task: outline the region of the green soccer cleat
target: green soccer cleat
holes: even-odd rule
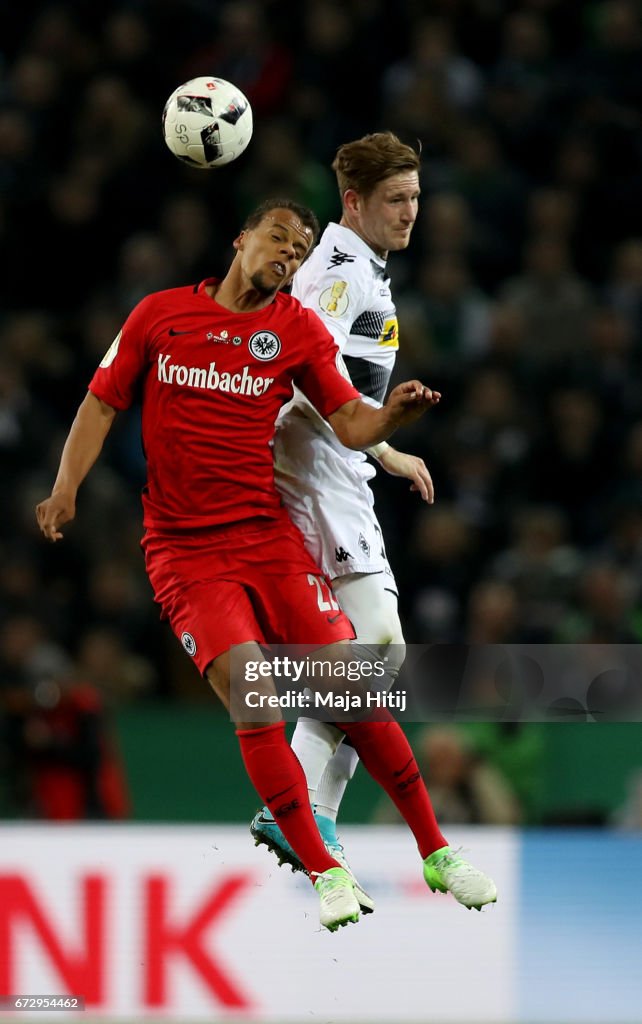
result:
[[[317,875],[314,886],[320,897],[320,924],[332,932],[350,923],[358,922],[360,914],[360,906],[354,891],[354,887],[350,876],[343,868],[331,868]]]
[[[288,842],[268,809],[264,807],[255,816],[250,825],[250,830],[256,846],[265,845],[278,859],[279,866],[286,864],[290,866],[293,873],[299,871],[307,874],[306,869]],[[331,857],[348,873],[353,883],[354,891],[363,914],[368,914],[374,911],[374,902],[372,898],[360,885],[354,875],[345,857],[342,846],[338,841],[330,843],[326,841],[325,846]]]
[[[363,914],[369,914],[374,912],[375,906],[374,901],[370,895],[364,890],[356,878],[346,859],[343,846],[338,841],[333,843],[325,842],[326,849],[331,857],[336,860],[343,870],[347,872],[353,884],[354,892]]]
[[[457,901],[469,909],[481,910],[482,906],[497,901],[497,892],[495,883],[482,872],[457,855],[451,848],[447,846],[434,852],[425,859],[423,870],[425,880],[432,892],[438,891],[443,893],[450,892]]]

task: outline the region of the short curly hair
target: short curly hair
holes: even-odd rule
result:
[[[284,198],[271,198],[264,201],[249,214],[244,223],[242,230],[251,230],[257,227],[265,217],[275,209],[284,209],[294,213],[307,228],[311,230],[313,237],[311,247],[318,238],[320,230],[319,222],[314,212],[304,205],[293,200]]]

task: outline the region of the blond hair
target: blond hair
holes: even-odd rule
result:
[[[347,190],[352,189],[364,197],[370,196],[380,182],[395,174],[407,170],[418,170],[420,165],[420,155],[411,147],[401,142],[397,136],[388,131],[369,134],[360,139],[341,145],[331,166],[335,172],[340,193],[342,198]]]

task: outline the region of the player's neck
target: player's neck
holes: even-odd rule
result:
[[[234,274],[230,273],[221,281],[207,286],[206,291],[211,298],[215,299],[217,303],[232,312],[239,313],[248,313],[261,310],[273,302],[276,293],[267,294],[260,292],[249,284],[245,284]]]
[[[382,250],[370,239],[367,236],[360,227],[345,210],[340,221],[340,225],[350,230],[360,238],[376,255],[384,260],[388,260],[388,250]]]

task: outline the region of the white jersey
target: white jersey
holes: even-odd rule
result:
[[[309,551],[329,578],[359,572],[386,574],[381,583],[397,591],[386,557],[381,532],[373,508],[373,495],[367,483],[376,470],[364,454],[343,446],[329,424],[296,387],[293,398],[279,413],[274,442],[275,481],[292,519],[303,532]],[[324,232],[317,247],[295,276],[292,293],[304,306],[314,310],[334,337],[349,377],[365,398],[380,406],[384,401],[398,348],[398,325],[384,260],[350,229],[331,222]]]
[[[295,276],[292,293],[303,305],[315,311],[335,339],[351,380],[364,397],[379,405],[383,404],[398,348],[398,324],[385,263],[353,230],[331,222],[323,233],[317,247]],[[301,418],[306,417],[310,428],[323,435],[343,456],[363,463],[366,456],[342,445],[329,425],[299,390],[295,388],[293,400],[281,410],[278,422],[280,428],[295,431],[307,429]],[[369,466],[366,476],[371,477],[375,471]]]

